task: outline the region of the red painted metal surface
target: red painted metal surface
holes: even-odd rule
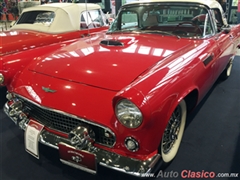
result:
[[[53,43],[57,43],[68,40],[88,36],[95,33],[99,31],[105,31],[109,28],[107,27],[100,27],[102,28],[98,28],[86,30],[82,30],[73,32],[69,32],[57,34],[51,34],[33,31],[23,30],[15,30],[5,31],[0,33],[0,40],[1,44],[0,49],[1,47],[1,52],[0,52],[3,57],[3,55],[12,54],[21,51],[25,51],[31,49],[48,45]]]
[[[75,41],[78,41],[85,37],[96,36],[97,34],[106,32],[107,27],[103,27],[99,28],[87,30],[84,30],[76,32],[72,32],[60,34],[56,34],[56,35],[37,32],[31,31],[8,31],[0,33],[0,43],[1,41],[0,52],[1,55],[0,60],[0,72],[5,76],[5,80],[3,86],[9,84],[11,80],[15,75],[17,73],[23,70],[30,62],[38,60],[40,56],[44,53],[49,53],[59,48]]]

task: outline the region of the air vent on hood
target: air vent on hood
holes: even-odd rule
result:
[[[111,46],[124,46],[124,44],[122,42],[113,40],[102,40],[100,43],[100,45]]]

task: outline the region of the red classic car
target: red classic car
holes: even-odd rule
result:
[[[203,1],[199,0],[186,1],[182,0],[150,0],[148,1],[137,1],[122,6],[115,20],[107,33],[92,37],[86,37],[79,41],[61,47],[52,52],[43,54],[25,68],[21,73],[17,74],[8,86],[7,102],[4,107],[4,111],[19,127],[25,131],[25,147],[28,152],[37,158],[39,157],[37,146],[39,142],[58,150],[60,154],[60,160],[67,165],[95,174],[99,165],[103,166],[135,176],[144,177],[146,173],[155,173],[159,169],[171,162],[177,154],[184,131],[187,115],[201,100],[219,77],[226,79],[230,76],[233,60],[239,46],[240,30],[240,25],[231,26],[227,24],[220,4],[214,0]]]
[[[13,77],[17,72],[22,70],[29,62],[40,55],[44,52],[49,52],[54,48],[50,47],[57,43],[68,43],[69,41],[78,40],[83,37],[92,35],[102,31],[106,32],[109,27],[107,23],[106,17],[103,13],[100,6],[96,4],[86,3],[56,3],[52,4],[48,4],[36,6],[24,9],[21,15],[12,28],[8,31],[0,32],[0,76],[4,76],[5,82],[0,82],[2,84],[6,85]],[[45,46],[50,46],[46,50],[40,49]]]

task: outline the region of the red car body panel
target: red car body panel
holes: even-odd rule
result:
[[[0,69],[0,73],[4,74],[5,78],[4,84],[5,86],[10,83],[11,80],[17,72],[22,71],[22,69],[26,67],[31,61],[37,60],[39,56],[40,56],[44,53],[49,53],[54,50],[58,48],[66,45],[74,41],[78,41],[85,37],[94,36],[100,33],[105,33],[108,27],[99,28],[87,30],[82,30],[78,32],[67,33],[59,34],[49,34],[37,32],[29,31],[11,31],[3,32],[7,35],[0,36],[2,42],[1,46]]]
[[[28,52],[24,51],[20,51],[20,52],[7,55],[4,56],[0,58],[0,73],[2,73],[4,75],[5,79],[3,84],[1,85],[8,85],[11,81],[12,79],[17,73],[22,71],[29,63],[33,61],[37,61],[39,56],[44,53],[47,53],[55,50],[55,49],[70,43],[74,41],[76,41],[79,39],[75,39],[71,40],[56,44],[52,44],[45,46],[28,49]]]
[[[175,37],[159,37],[159,41],[163,39],[169,42],[169,45],[162,47],[155,41],[155,36],[151,35],[146,36],[138,35],[131,35],[131,39],[124,35],[122,36],[102,36],[97,39],[103,38],[123,41],[128,46],[120,47],[111,47],[109,48],[103,45],[98,46],[100,41],[95,39],[91,44],[84,41],[73,43],[67,47],[63,47],[49,56],[41,57],[42,60],[31,64],[28,68],[36,72],[71,81],[87,84],[105,89],[116,90],[120,90],[131,82],[139,75],[146,70],[146,67],[150,67],[161,61],[164,57],[169,56],[177,50],[187,48],[191,45],[188,40],[180,40]],[[162,54],[156,56],[154,53],[161,48]],[[109,55],[114,58],[108,58],[104,59],[101,58]],[[144,55],[144,51],[147,50],[147,54]],[[131,41],[131,44],[127,42],[125,41]],[[58,66],[54,66],[54,64],[58,64]],[[127,52],[132,50],[134,52]],[[136,67],[136,60],[138,64]],[[139,56],[134,53],[140,54]],[[119,56],[120,52],[122,56]],[[110,75],[113,78],[109,78]]]
[[[99,31],[105,31],[109,28],[106,26],[104,27],[97,28],[95,29],[83,30],[72,32],[68,32],[57,34],[52,34],[46,33],[27,30],[13,30],[7,31],[0,33],[1,49],[1,56],[16,53],[21,51],[25,51],[31,49],[40,47],[55,43],[59,43],[63,41],[79,38],[91,35]]]

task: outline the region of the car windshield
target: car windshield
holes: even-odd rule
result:
[[[173,35],[181,37],[190,37],[201,38],[209,34],[213,34],[213,29],[209,14],[207,9],[203,6],[199,6],[191,4],[191,6],[186,4],[182,5],[172,3],[172,5],[166,4],[167,5],[161,4],[151,3],[153,4],[143,4],[123,6],[117,17],[111,26],[108,32],[110,33],[121,32],[127,32],[148,33],[152,33],[164,35]]]

